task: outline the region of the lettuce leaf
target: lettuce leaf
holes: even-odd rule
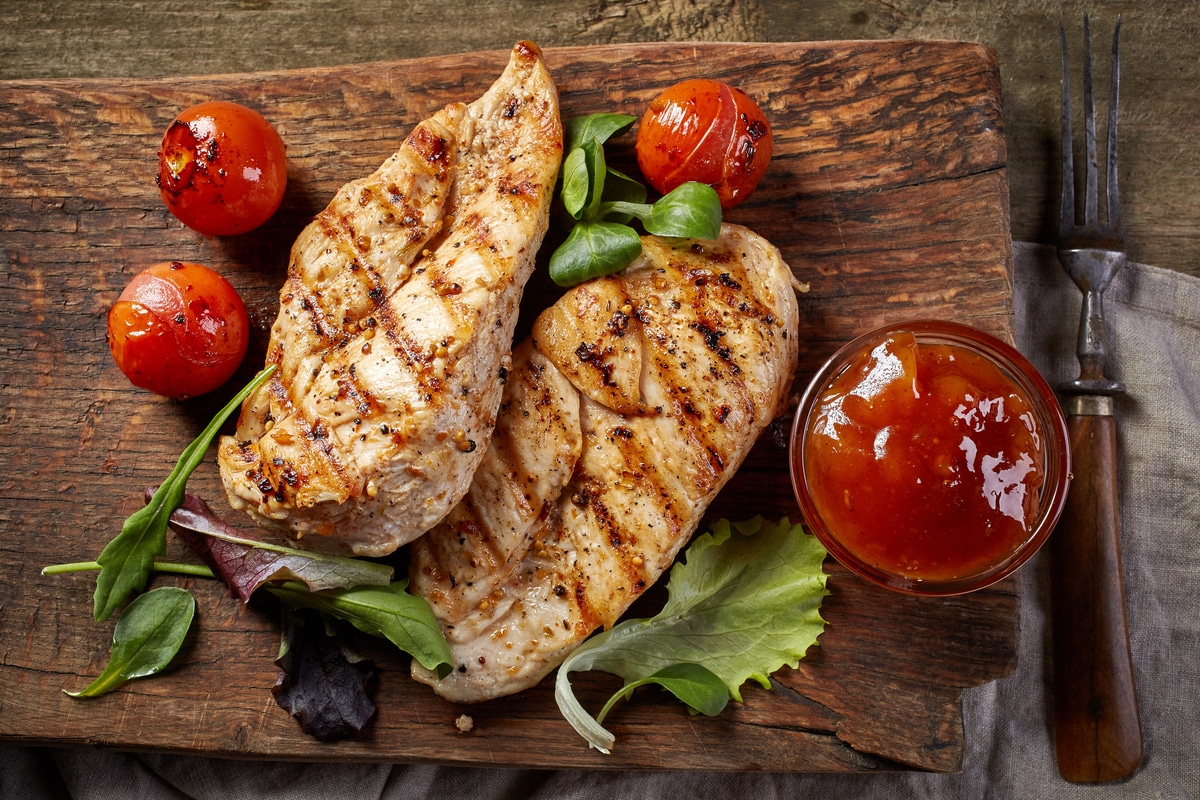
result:
[[[741,686],[750,678],[769,690],[769,675],[785,665],[795,668],[809,647],[815,644],[826,623],[820,614],[821,599],[828,593],[822,565],[827,553],[817,540],[786,518],[773,523],[759,517],[740,523],[719,520],[709,532],[697,538],[670,572],[667,604],[654,618],[628,620],[586,641],[559,666],[554,695],[562,715],[590,745],[608,754],[616,738],[600,724],[617,698],[629,696],[636,684],[658,683],[684,701],[695,712],[718,714],[730,697],[741,702]],[[597,719],[587,713],[572,692],[569,674],[595,669],[621,676],[626,682]],[[679,670],[684,663],[701,669]]]
[[[374,664],[351,651],[333,629],[329,630],[325,620],[318,612],[294,611],[284,604],[282,608],[281,648],[276,664],[280,671],[272,693],[278,705],[296,718],[305,733],[323,742],[353,739],[375,715],[376,708],[366,689],[376,675]]]
[[[173,511],[168,521],[170,527],[244,603],[248,603],[253,592],[266,583],[295,580],[303,582],[310,591],[367,586],[388,586],[394,571],[387,565],[353,558],[323,555],[247,538],[237,529],[217,517],[201,497],[189,493],[184,495],[182,504]]]

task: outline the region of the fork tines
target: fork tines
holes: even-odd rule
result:
[[[1084,16],[1084,107],[1086,167],[1083,229],[1121,239],[1121,216],[1117,172],[1117,117],[1119,82],[1119,47],[1122,17],[1118,16],[1113,38],[1106,157],[1106,184],[1107,226],[1101,227],[1098,214],[1097,157],[1089,20]],[[1075,205],[1070,83],[1068,50],[1065,30],[1060,22],[1060,34],[1062,54],[1062,207],[1060,217],[1060,239],[1070,234],[1077,226]]]

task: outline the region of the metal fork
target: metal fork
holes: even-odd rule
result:
[[[1080,377],[1062,387],[1071,440],[1073,482],[1059,527],[1051,538],[1056,738],[1058,768],[1065,779],[1077,782],[1103,782],[1126,778],[1141,764],[1143,747],[1126,616],[1120,549],[1114,397],[1124,392],[1123,385],[1105,376],[1106,355],[1102,295],[1126,260],[1117,182],[1117,115],[1121,18],[1114,29],[1106,162],[1106,220],[1099,220],[1097,156],[1089,22],[1084,16],[1084,47],[1085,189],[1083,222],[1077,222],[1072,138],[1069,62],[1065,32],[1060,24],[1062,55],[1062,204],[1057,247],[1058,259],[1083,293],[1077,348]]]

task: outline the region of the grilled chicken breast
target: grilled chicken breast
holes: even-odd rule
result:
[[[772,244],[742,227],[725,224],[718,242],[681,243],[645,236],[642,256],[622,273],[576,286],[536,320],[532,339],[516,349],[492,445],[466,498],[442,523],[411,546],[411,589],[428,599],[450,643],[456,670],[442,680],[413,662],[414,676],[448,699],[471,703],[532,687],[599,626],[610,626],[672,563],[679,549],[690,539],[712,498],[734,473],[765,426],[782,410],[796,365],[798,314],[791,273]]]
[[[279,368],[266,385],[245,401],[235,436],[222,439],[218,460],[230,503],[294,542],[314,550],[381,557],[437,524],[466,493],[493,429],[521,295],[548,223],[549,205],[563,151],[557,91],[534,45],[522,42],[513,49],[509,66],[484,96],[469,105],[453,104],[416,126],[398,151],[371,176],[346,184],[295,242],[266,359]]]

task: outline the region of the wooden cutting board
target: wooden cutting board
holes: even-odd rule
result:
[[[0,537],[0,740],[147,749],[237,757],[438,762],[512,766],[801,771],[958,770],[962,760],[961,690],[1007,675],[1016,664],[1017,600],[1014,581],[951,600],[905,598],[868,585],[829,561],[828,629],[797,670],[778,673],[769,692],[753,685],[718,718],[693,717],[662,694],[647,690],[608,718],[618,741],[611,757],[590,750],[557,713],[548,683],[515,697],[466,708],[448,704],[408,678],[406,658],[383,645],[364,645],[379,667],[377,717],[357,741],[330,745],[310,740],[272,699],[279,626],[269,602],[242,607],[212,580],[159,577],[195,593],[199,619],[172,672],[87,702],[68,698],[106,664],[113,623],[90,618],[94,574],[42,576],[44,565],[93,558],[214,412],[261,364],[291,241],[344,181],[370,172],[398,146],[412,125],[448,101],[474,99],[500,74],[508,53],[488,52],[318,70],[193,78],[0,83]],[[1011,339],[1011,259],[999,74],[995,54],[981,46],[946,42],[845,42],[806,44],[645,44],[549,50],[546,58],[560,88],[565,116],[606,110],[640,114],[652,97],[675,80],[706,75],[739,85],[763,105],[775,128],[776,157],[757,193],[729,216],[772,239],[811,292],[801,297],[801,352],[796,391],[840,342],[882,322],[921,316],[955,319]],[[132,388],[111,362],[104,340],[105,314],[129,278],[150,263],[173,259],[203,262],[224,273],[245,297],[255,327],[250,356],[230,388],[209,397],[177,404]],[[233,99],[261,110],[281,131],[289,152],[289,185],[282,210],[263,229],[237,238],[207,239],[181,226],[166,212],[153,182],[159,139],[175,113],[194,102]],[[764,436],[709,516],[799,516],[786,474],[785,418]],[[603,675],[575,679],[585,705],[595,711],[615,686]],[[216,501],[223,497],[211,456],[188,487]],[[540,276],[531,285],[521,315],[527,321],[554,296]],[[614,161],[631,167],[631,136],[610,151]],[[459,733],[454,721],[465,712],[474,719],[471,733]],[[168,557],[190,559],[174,540]]]

